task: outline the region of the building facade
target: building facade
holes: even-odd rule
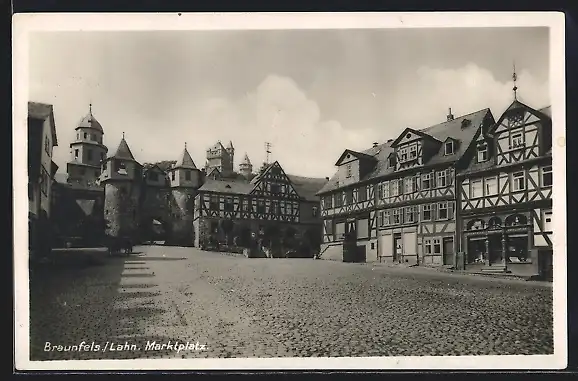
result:
[[[343,256],[343,243],[346,238],[352,239],[360,250],[359,261],[373,261],[402,263],[412,265],[454,265],[457,246],[455,172],[467,165],[467,157],[478,135],[492,125],[494,120],[489,108],[455,118],[450,109],[445,122],[420,130],[406,128],[399,136],[382,144],[374,143],[373,147],[363,152],[346,150],[336,163],[338,170],[328,183],[319,193],[322,199],[323,237],[322,258],[341,260]]]
[[[522,275],[537,275],[551,266],[553,222],[552,217],[552,125],[549,107],[537,110],[515,100],[488,131],[476,139],[475,154],[471,155],[468,167],[458,173],[460,218],[460,248],[465,254],[466,267],[483,271],[502,272],[506,271]]]
[[[51,238],[49,233],[50,219],[53,214],[52,207],[52,185],[55,174],[58,168],[52,159],[53,155],[53,148],[58,145],[53,107],[52,105],[34,102],[28,102],[28,116],[27,120],[28,138],[28,188],[29,210],[29,248],[33,251],[49,249],[48,243]]]
[[[210,240],[243,247],[249,247],[252,236],[262,236],[268,247],[282,246],[287,249],[297,242],[306,242],[313,251],[319,246],[319,239],[321,232],[321,225],[319,199],[315,194],[327,180],[287,175],[277,161],[264,167],[262,171],[250,181],[225,179],[218,180],[208,179],[199,190],[195,203],[194,224],[196,247]]]

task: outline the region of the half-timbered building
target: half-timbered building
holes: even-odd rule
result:
[[[263,168],[261,173],[249,181],[238,179],[207,179],[196,195],[193,226],[195,231],[196,246],[211,238],[229,244],[235,239],[237,246],[248,247],[252,235],[262,235],[269,241],[288,241],[306,239],[314,247],[319,245],[319,238],[321,234],[321,220],[319,216],[319,198],[314,194],[325,184],[326,179],[309,178],[287,175],[277,161]]]
[[[466,267],[483,271],[502,272],[506,271],[523,275],[537,275],[551,263],[552,243],[552,130],[550,107],[537,110],[515,100],[487,132],[477,137],[475,146],[469,159],[469,166],[458,174],[460,215],[460,248],[465,254]]]
[[[442,265],[453,265],[456,251],[455,194],[455,171],[466,164],[464,157],[482,129],[486,129],[495,121],[489,109],[485,109],[456,118],[449,112],[445,122],[423,129],[407,128],[396,138],[362,152],[346,150],[336,163],[338,170],[325,187],[318,193],[322,198],[323,242],[321,254],[322,258],[341,260],[343,256],[342,246],[345,238],[353,236],[361,252],[358,257],[360,261],[380,261],[413,264]]]

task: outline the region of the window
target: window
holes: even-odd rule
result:
[[[449,141],[445,143],[444,147],[444,151],[445,155],[452,155],[454,152],[454,143],[453,141]]]
[[[400,161],[402,161],[403,162],[408,160],[408,157],[407,148],[401,148],[400,151]]]
[[[495,195],[498,193],[498,188],[497,177],[493,177],[485,179],[485,194],[486,196]]]
[[[172,171],[171,174],[171,178],[174,182],[175,178],[175,171]]]
[[[352,190],[347,190],[345,193],[345,204],[348,205],[352,204],[353,202],[353,190],[351,189]]]
[[[87,152],[87,158],[89,161],[92,160],[93,156],[93,153],[91,149],[88,149]]]
[[[413,186],[413,191],[415,192],[419,191],[419,184],[420,176],[413,176],[412,179],[412,184],[413,182],[412,188]]]
[[[478,163],[481,163],[487,161],[489,157],[488,156],[488,147],[485,143],[477,147],[477,159]]]
[[[75,150],[75,158],[76,160],[79,156],[79,149],[75,149],[74,152]]]
[[[441,254],[441,240],[438,238],[434,238],[433,241],[433,250],[434,254]]]
[[[403,219],[402,217],[403,209],[394,209],[393,212],[393,224],[401,224]]]
[[[224,211],[229,212],[233,212],[234,210],[234,206],[232,198],[228,197],[225,199],[224,206]]]
[[[511,138],[510,145],[512,149],[513,149],[525,146],[524,145],[523,135],[522,131],[517,132],[513,133],[512,132]]]
[[[343,194],[342,192],[338,192],[338,193],[334,195],[335,199],[334,201],[335,207],[341,207],[343,204]]]
[[[291,215],[293,215],[293,205],[292,203],[288,203],[286,206],[286,214]],[[297,210],[297,208],[294,209]]]
[[[431,174],[429,173],[427,173],[423,175],[422,180],[422,189],[430,189],[431,187]]]
[[[405,222],[408,223],[412,223],[416,222],[416,207],[414,206],[409,206],[411,207],[406,207],[406,213]]]
[[[431,210],[431,205],[427,204],[426,204],[422,206],[422,220],[425,221],[429,221],[432,219]]]
[[[383,210],[379,212],[379,220],[380,226],[386,226],[390,225],[390,211],[388,210]]]
[[[346,167],[346,177],[349,178],[352,176],[352,166],[351,164],[347,164]]]
[[[552,176],[552,166],[547,166],[542,168],[542,186],[546,187],[548,186],[552,186],[553,177]]]
[[[424,253],[427,255],[431,255],[432,253],[432,240],[430,239],[425,239],[424,242]]]
[[[210,199],[210,209],[213,210],[219,210],[219,197],[217,196],[212,195]],[[173,173],[174,175],[174,172]]]
[[[544,221],[543,227],[545,232],[552,232],[553,230],[552,210],[545,210],[543,219]]]
[[[381,186],[380,194],[382,199],[386,199],[390,197],[390,187],[389,182],[385,182],[379,185]]]
[[[476,198],[484,196],[483,195],[482,182],[481,178],[477,180],[472,180],[470,183],[470,198]]]
[[[186,181],[190,181],[191,179],[191,171],[189,170],[185,170],[185,179]]]
[[[84,139],[87,139],[88,137],[88,133],[85,132],[84,135]]]
[[[358,189],[358,201],[361,202],[367,201],[367,187],[365,186],[363,186]]]
[[[409,147],[409,160],[417,158],[417,145],[413,145]]]
[[[249,210],[249,200],[247,199],[243,199],[242,204],[242,210],[246,212],[250,211]]]
[[[399,194],[398,180],[392,180],[391,183],[391,196],[398,196]]]
[[[404,182],[404,184],[405,194],[409,194],[413,193],[413,185],[412,178],[408,177],[407,177],[403,180]]]
[[[441,202],[439,203],[438,204],[438,220],[444,220],[448,219],[448,203],[446,202]]]
[[[403,181],[402,179],[398,179],[397,181],[398,195],[400,195],[404,194],[403,189]]]
[[[312,216],[314,217],[318,217],[318,210],[317,206],[313,206],[312,209]]]
[[[80,139],[80,133],[77,133],[77,140]]]
[[[275,214],[276,215],[280,214],[280,205],[278,201],[272,201],[271,203],[270,212],[271,214]]]
[[[513,189],[515,191],[525,190],[525,173],[522,171],[518,172],[514,172],[512,175],[512,179]]]
[[[324,199],[324,205],[325,209],[330,209],[334,206],[332,206],[333,202],[333,197],[331,194],[330,196],[326,196]]]
[[[446,187],[447,185],[447,177],[446,172],[444,169],[443,171],[437,172],[437,184],[436,182],[437,187]]]
[[[257,203],[257,213],[262,214],[266,213],[265,212],[265,202],[263,200],[259,200]]]

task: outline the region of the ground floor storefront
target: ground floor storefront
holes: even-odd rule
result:
[[[488,215],[472,215],[463,218],[461,245],[464,256],[464,267],[469,270],[478,270],[484,272],[505,272],[523,276],[537,276],[549,271],[552,261],[552,247],[547,245],[543,246],[534,239],[535,234],[531,211],[518,211],[512,212],[493,213]]]

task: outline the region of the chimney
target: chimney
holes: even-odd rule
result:
[[[377,147],[378,143],[379,142],[374,142],[373,145],[373,147]]]
[[[447,120],[447,121],[451,121],[454,120],[454,116],[451,111],[451,106],[448,111]]]

